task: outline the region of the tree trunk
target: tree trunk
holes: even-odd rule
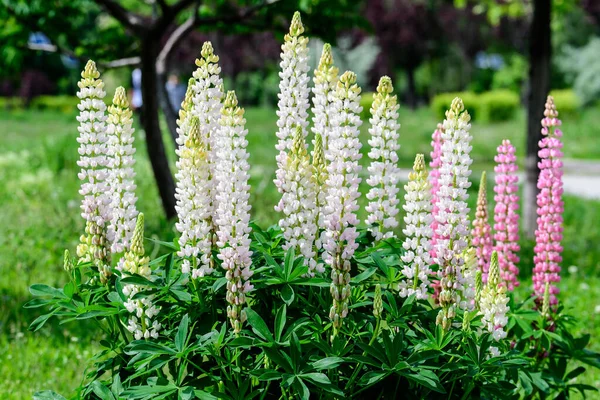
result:
[[[166,89],[166,71],[161,73],[160,68],[157,73],[158,96],[160,101],[160,106],[165,117],[168,129],[171,137],[176,144],[177,132],[177,112],[173,108],[169,100],[168,93]]]
[[[159,106],[157,96],[158,91],[156,64],[156,59],[159,51],[158,46],[160,38],[155,37],[149,32],[141,40],[142,97],[143,105],[142,124],[146,134],[146,142],[148,154],[150,160],[162,203],[167,219],[171,219],[176,215],[175,208],[175,185],[173,177],[170,170],[159,123]]]
[[[551,0],[534,0],[533,14],[529,36],[529,60],[530,64],[529,73],[529,89],[527,107],[527,136],[525,165],[526,179],[524,186],[524,201],[523,210],[525,234],[529,237],[533,237],[536,227],[536,214],[537,180],[539,175],[538,160],[538,144],[542,137],[540,121],[543,117],[546,98],[550,88],[551,50]]]
[[[406,69],[407,83],[407,103],[412,110],[416,109],[417,103],[416,85],[415,80],[415,67],[409,64]]]

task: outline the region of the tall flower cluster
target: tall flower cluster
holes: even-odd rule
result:
[[[193,109],[192,114],[199,119],[200,139],[207,154],[207,161],[210,172],[207,189],[210,202],[208,210],[210,214],[209,222],[211,225],[211,236],[216,235],[216,227],[212,219],[216,206],[216,184],[213,178],[216,167],[216,150],[215,148],[219,131],[219,126],[220,112],[222,107],[223,93],[223,82],[220,76],[221,69],[218,64],[219,58],[214,52],[211,42],[208,41],[203,44],[201,52],[201,58],[195,61],[197,68],[193,73],[194,83],[192,88],[193,92]]]
[[[78,176],[82,183],[79,193],[84,197],[81,205],[82,217],[86,220],[85,235],[81,235],[81,242],[77,249],[77,255],[81,262],[94,262],[100,273],[100,278],[104,281],[110,273],[108,245],[106,237],[106,226],[110,220],[110,199],[106,194],[106,188],[107,169],[110,163],[107,156],[106,113],[106,106],[103,100],[106,94],[104,90],[104,84],[94,62],[90,60],[81,75],[82,79],[78,82],[79,90],[77,94],[80,100],[78,107],[80,113],[76,120],[80,123],[78,128],[79,134],[78,140],[80,158],[77,163],[81,169]]]
[[[441,308],[437,320],[445,329],[449,328],[456,313],[456,306],[464,304],[461,294],[465,281],[462,272],[464,261],[462,253],[467,246],[467,237],[469,233],[468,207],[466,202],[468,198],[467,190],[470,186],[469,177],[471,173],[470,168],[472,161],[469,155],[471,148],[470,142],[472,138],[469,133],[470,125],[470,116],[465,110],[461,99],[455,98],[446,114],[441,137],[442,141],[442,150],[439,182],[438,203],[438,214],[434,216],[438,224],[436,232],[438,238],[435,247],[436,256],[435,260],[440,267],[440,288],[439,301]]]
[[[369,130],[371,137],[368,142],[371,148],[368,154],[371,160],[368,170],[370,175],[367,182],[371,187],[367,195],[369,202],[366,208],[368,215],[367,222],[376,241],[394,236],[392,229],[398,226],[396,216],[398,212],[398,187],[399,173],[397,152],[399,148],[398,139],[398,133],[399,125],[397,121],[399,108],[396,95],[392,95],[393,88],[391,79],[385,76],[380,79],[371,109],[371,117],[370,122],[372,126]]]
[[[562,214],[564,210],[562,177],[563,173],[562,150],[562,132],[559,128],[561,124],[552,96],[548,96],[542,124],[542,133],[544,137],[539,144],[540,148],[538,155],[541,160],[538,165],[540,170],[537,186],[539,190],[537,198],[537,228],[535,232],[536,241],[534,261],[535,265],[533,272],[534,292],[539,299],[543,298],[546,282],[550,287],[550,304],[554,306],[557,302],[556,296],[559,290],[554,284],[560,281],[560,267],[562,248],[561,242],[563,235],[563,219]]]
[[[519,261],[519,217],[518,210],[519,206],[518,187],[518,181],[515,149],[509,140],[503,140],[501,144],[497,149],[498,153],[495,157],[496,165],[494,169],[495,175],[494,199],[496,203],[494,211],[494,249],[498,254],[501,282],[507,285],[508,290],[512,291],[515,287],[519,286],[518,276],[519,272],[517,265]]]
[[[509,310],[507,304],[509,300],[506,294],[506,288],[500,280],[498,254],[495,250],[491,257],[488,279],[487,283],[483,288],[479,301],[480,313],[482,316],[482,323],[485,329],[492,334],[493,338],[498,341],[506,337],[507,333],[504,329],[508,321],[507,314]]]
[[[356,213],[358,206],[357,200],[360,195],[358,188],[361,179],[359,175],[361,168],[359,164],[360,154],[359,128],[362,123],[359,116],[360,110],[360,89],[356,83],[356,75],[348,70],[340,77],[333,99],[332,128],[326,155],[328,175],[326,185],[328,192],[324,219],[325,225],[324,260],[331,268],[331,292],[333,299],[333,305],[330,311],[330,317],[336,330],[341,327],[342,319],[347,316],[350,293],[350,279],[351,259],[358,245],[356,241],[358,234],[356,227],[359,223]]]
[[[313,125],[312,130],[315,134],[315,141],[313,144],[316,149],[316,134],[322,135],[323,146],[326,150],[331,126],[331,116],[332,110],[331,106],[333,94],[337,84],[339,72],[338,68],[333,65],[333,58],[330,44],[326,43],[323,47],[322,54],[317,69],[314,71],[313,106],[312,110],[313,114]]]
[[[476,250],[477,263],[482,273],[483,282],[487,282],[487,276],[489,267],[489,263],[493,246],[491,233],[491,229],[488,218],[487,185],[487,179],[485,170],[481,177],[476,209],[475,218],[473,222],[472,239],[472,244]]]
[[[176,193],[176,210],[179,217],[175,227],[181,234],[179,241],[180,249],[177,254],[184,258],[182,268],[183,273],[191,273],[193,279],[202,277],[213,272],[211,256],[212,239],[211,234],[211,201],[208,191],[210,170],[206,148],[200,137],[200,125],[198,117],[192,117],[189,123],[184,145],[180,147],[177,165],[178,170],[175,176],[177,180]],[[189,106],[184,99],[184,107],[181,112],[184,116],[179,120],[181,128],[186,118],[185,113],[189,113]]]
[[[315,139],[312,162],[313,169],[311,178],[314,186],[315,194],[315,201],[314,224],[316,228],[316,234],[314,244],[314,251],[317,256],[317,264],[314,270],[318,273],[324,272],[323,264],[318,262],[318,256],[323,248],[322,234],[323,230],[321,228],[325,225],[324,218],[325,208],[327,204],[327,190],[326,183],[328,175],[324,151],[323,139],[321,134],[317,133]]]
[[[280,81],[280,89],[277,114],[278,118],[277,124],[278,128],[277,134],[278,142],[276,148],[279,152],[276,158],[277,162],[277,167],[275,183],[279,191],[283,195],[284,187],[288,154],[293,145],[293,140],[297,127],[301,127],[303,136],[306,137],[306,128],[308,124],[309,91],[308,84],[309,80],[308,73],[308,38],[301,35],[304,31],[299,12],[295,12],[290,27],[289,33],[285,35],[285,41],[282,47]]]
[[[144,290],[144,286],[135,284],[125,284],[123,287],[123,294],[129,299],[123,304],[129,313],[133,314],[128,319],[127,330],[133,334],[136,340],[152,338],[157,338],[162,325],[155,318],[158,314],[161,308],[154,304],[155,295],[148,295],[143,297],[135,298],[133,297]],[[130,248],[119,261],[117,269],[121,271],[124,277],[128,276],[137,275],[141,276],[149,280],[151,279],[151,270],[149,266],[149,257],[144,255],[145,252],[143,243],[144,229],[144,214],[138,214],[135,228],[131,242]]]
[[[227,94],[221,113],[220,123],[221,128],[216,145],[217,151],[217,162],[215,174],[218,183],[217,188],[217,197],[218,207],[216,211],[217,237],[217,244],[219,248],[219,258],[222,262],[222,267],[226,270],[228,307],[227,314],[236,334],[241,331],[242,324],[246,318],[243,306],[246,300],[246,294],[253,288],[249,280],[252,275],[251,262],[250,239],[249,235],[251,230],[249,226],[250,213],[249,196],[249,170],[245,124],[244,110],[238,106],[237,99],[234,92],[230,90]]]
[[[135,225],[138,212],[135,205],[137,200],[135,193],[136,186],[135,182],[134,159],[135,149],[133,145],[134,140],[132,124],[132,112],[129,107],[124,87],[118,87],[113,100],[113,105],[109,107],[108,123],[107,128],[107,154],[111,164],[108,170],[107,183],[110,201],[111,217],[107,235],[111,243],[111,253],[120,253],[128,250]]]
[[[444,128],[442,124],[438,124],[432,135],[432,140],[431,142],[432,150],[430,154],[431,158],[429,179],[431,183],[432,200],[432,217],[433,215],[432,228],[433,232],[431,242],[432,245],[430,253],[433,258],[435,258],[435,246],[437,239],[437,232],[438,223],[435,217],[436,217],[438,210],[437,201],[438,203],[439,182],[442,150],[442,133]]]
[[[400,296],[404,297],[416,294],[417,299],[426,299],[430,283],[429,278],[432,273],[430,266],[432,262],[430,254],[430,241],[432,234],[431,223],[433,219],[431,212],[431,186],[428,177],[423,154],[418,154],[415,159],[413,170],[409,175],[409,181],[405,188],[405,203],[403,207],[406,212],[404,219],[406,226],[403,232],[406,236],[403,246],[406,252],[402,257],[404,264],[403,273],[406,279],[400,283]]]
[[[303,256],[305,265],[309,268],[308,276],[314,276],[317,262],[314,243],[317,232],[316,218],[315,189],[313,178],[313,168],[310,163],[302,128],[297,126],[293,144],[287,159],[288,164],[285,170],[285,178],[282,184],[283,193],[276,210],[283,213],[283,218],[279,220],[279,225],[282,229],[284,237],[286,241],[283,246],[284,251],[292,248]]]

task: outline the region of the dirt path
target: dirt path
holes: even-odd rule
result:
[[[600,161],[596,160],[590,161],[584,160],[566,159],[564,163],[565,173],[563,177],[563,181],[565,193],[589,199],[600,200]],[[410,169],[401,169],[402,180],[406,180]],[[520,171],[519,176],[520,183],[524,178],[524,174]]]

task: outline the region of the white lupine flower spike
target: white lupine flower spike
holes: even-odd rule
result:
[[[103,100],[106,94],[104,90],[104,84],[94,62],[89,60],[81,74],[82,78],[78,83],[79,89],[77,95],[81,101],[78,106],[80,113],[77,119],[79,123],[78,149],[80,157],[77,163],[81,169],[78,176],[82,183],[79,193],[84,197],[81,205],[82,217],[86,220],[85,235],[81,235],[81,242],[77,248],[77,255],[80,262],[93,262],[99,270],[101,282],[105,282],[110,274],[110,257],[106,235],[106,229],[110,219],[110,199],[107,194],[106,180],[107,176],[107,168],[110,164],[107,154],[106,117],[106,106]]]
[[[192,115],[199,118],[200,137],[207,154],[207,161],[209,165],[209,180],[207,188],[210,200],[209,209],[211,216],[210,222],[211,226],[211,234],[215,243],[216,239],[216,226],[213,220],[216,207],[216,182],[213,178],[216,167],[216,150],[215,146],[217,141],[216,137],[219,132],[219,126],[220,112],[222,107],[223,93],[223,82],[220,76],[221,69],[218,64],[219,58],[214,52],[211,42],[208,41],[203,44],[201,52],[201,57],[195,61],[198,68],[194,71],[193,76],[195,80],[192,88],[193,92],[192,100],[193,104]]]
[[[314,148],[316,149],[316,135],[321,135],[323,144],[324,151],[327,151],[327,144],[331,128],[332,96],[335,90],[339,76],[339,69],[333,65],[333,59],[331,45],[327,43],[323,47],[322,54],[317,68],[314,72],[313,104],[312,110],[313,116],[313,125],[312,130],[315,135],[315,139],[313,143]]]
[[[285,35],[285,41],[282,46],[281,61],[280,81],[278,98],[277,123],[278,130],[276,134],[278,138],[276,148],[279,152],[276,157],[277,165],[276,178],[274,182],[280,193],[283,193],[282,185],[284,185],[287,165],[287,158],[292,147],[296,129],[299,125],[305,138],[307,134],[306,129],[308,124],[309,92],[308,84],[309,80],[308,73],[308,38],[301,35],[304,31],[299,12],[295,12],[290,27],[289,33]]]
[[[235,333],[239,333],[246,318],[243,308],[246,301],[246,294],[253,289],[249,279],[253,273],[251,269],[250,230],[249,224],[250,216],[249,193],[249,170],[246,134],[244,114],[244,109],[239,107],[234,91],[229,91],[227,95],[222,109],[220,122],[221,128],[218,136],[216,173],[218,206],[216,214],[216,218],[219,253],[219,257],[226,272],[227,286],[227,300],[229,304],[227,314]]]
[[[113,105],[109,107],[107,131],[107,153],[111,162],[111,167],[108,171],[107,182],[111,210],[112,214],[107,234],[108,238],[111,243],[111,253],[120,253],[129,250],[131,237],[134,230],[138,213],[135,205],[137,200],[135,193],[136,187],[135,182],[134,159],[135,149],[133,145],[134,141],[132,122],[132,112],[129,107],[124,87],[117,87],[113,101]]]
[[[312,177],[312,171],[303,133],[302,128],[297,126],[292,148],[288,156],[284,182],[280,189],[282,190],[282,197],[275,210],[284,214],[283,218],[279,220],[279,225],[282,229],[285,241],[282,247],[286,251],[291,248],[295,249],[295,254],[301,254],[304,258],[304,265],[309,268],[308,275],[313,277],[317,266],[316,253],[314,247],[314,243],[317,232],[315,217],[316,210],[315,187]]]
[[[333,303],[330,313],[335,335],[342,324],[342,319],[347,316],[350,297],[350,278],[351,260],[358,245],[356,241],[358,234],[356,227],[359,222],[355,212],[359,209],[357,201],[360,195],[358,188],[361,181],[359,174],[361,170],[359,163],[361,157],[359,135],[359,128],[362,123],[359,116],[361,110],[360,101],[360,88],[356,83],[356,75],[348,70],[341,77],[333,97],[332,130],[326,155],[328,163],[327,194],[327,205],[325,209],[324,260],[331,268],[331,291]]]
[[[504,329],[508,321],[507,316],[509,309],[507,305],[509,300],[506,294],[506,288],[500,280],[498,257],[497,251],[493,251],[491,258],[487,284],[483,288],[480,299],[480,313],[482,316],[482,323],[485,329],[492,334],[492,337],[497,341],[506,338],[507,333]]]
[[[156,297],[152,294],[138,299],[134,299],[135,295],[144,289],[144,285],[130,284],[123,285],[123,292],[129,299],[123,304],[131,315],[128,320],[127,330],[132,334],[136,340],[154,338],[158,338],[159,332],[162,326],[155,318],[159,313],[161,307],[157,307],[153,302]],[[117,269],[121,271],[123,277],[135,275],[141,276],[149,280],[151,279],[151,270],[149,266],[149,257],[144,255],[145,252],[143,243],[144,233],[144,215],[140,212],[137,217],[135,228],[131,242],[131,247],[120,260]]]
[[[417,299],[427,299],[430,283],[429,279],[432,274],[430,267],[432,263],[430,252],[432,232],[431,224],[433,218],[431,214],[432,205],[431,200],[432,194],[423,154],[418,154],[415,159],[413,170],[409,175],[409,181],[405,188],[405,203],[403,207],[406,212],[404,219],[406,226],[403,232],[406,236],[403,246],[406,252],[401,258],[404,263],[403,274],[405,278],[400,284],[400,296],[405,297],[415,294]]]
[[[468,195],[467,190],[471,185],[468,179],[471,173],[470,168],[472,161],[469,155],[472,148],[470,144],[472,138],[469,133],[470,125],[470,117],[463,104],[461,99],[455,98],[446,114],[441,134],[442,144],[441,164],[439,170],[438,212],[435,216],[437,223],[437,239],[435,251],[436,258],[435,262],[439,265],[440,285],[439,301],[441,308],[436,323],[442,325],[445,330],[449,329],[456,314],[456,307],[469,304],[460,297],[466,282],[462,272],[464,261],[463,252],[466,248],[469,231],[468,207],[467,203]]]
[[[389,77],[385,76],[380,79],[371,109],[371,117],[370,122],[372,126],[369,130],[371,136],[368,142],[371,148],[368,154],[371,161],[368,171],[370,175],[367,182],[371,187],[367,195],[369,203],[365,210],[369,213],[367,221],[376,242],[388,238],[394,237],[393,229],[398,226],[397,215],[399,210],[398,187],[399,173],[397,152],[399,148],[398,139],[398,110],[397,95],[392,95],[393,89],[392,82]]]
[[[208,190],[210,170],[206,148],[200,137],[199,119],[192,116],[189,126],[189,130],[185,144],[180,148],[179,157],[177,164],[178,170],[176,174],[177,183],[176,190],[176,209],[178,217],[176,228],[181,234],[179,241],[180,248],[178,255],[183,258],[182,272],[191,274],[194,279],[205,276],[213,272],[211,223],[212,217],[210,210],[211,201]],[[189,106],[184,99],[184,106]]]

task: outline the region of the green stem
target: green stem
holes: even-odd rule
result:
[[[372,346],[379,334],[379,332],[381,328],[381,319],[377,318],[375,329],[374,329],[372,337],[368,345]],[[349,387],[353,384],[359,372],[363,365],[363,363],[359,362],[356,367],[351,377],[346,386]],[[365,356],[367,352],[363,352],[363,356]]]

